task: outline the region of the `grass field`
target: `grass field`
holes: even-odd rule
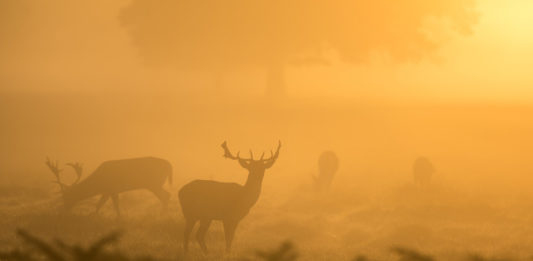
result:
[[[481,200],[467,193],[443,187],[433,187],[429,190],[405,184],[380,195],[370,198],[360,194],[339,191],[331,192],[328,197],[319,197],[312,194],[294,193],[290,200],[282,201],[263,196],[238,228],[234,251],[229,256],[223,252],[224,237],[221,224],[214,222],[208,235],[209,254],[203,255],[196,244],[185,258],[193,260],[254,257],[256,249],[272,249],[287,240],[295,244],[301,260],[350,260],[360,254],[375,260],[396,260],[396,255],[390,250],[395,247],[403,247],[431,255],[441,260],[461,259],[473,254],[489,257],[511,257],[517,259],[528,259],[531,255],[533,214],[526,201],[506,202],[504,207],[496,201]],[[15,232],[17,228],[22,228],[45,240],[58,238],[68,242],[86,245],[113,231],[124,231],[118,248],[132,256],[149,256],[163,260],[172,260],[184,258],[181,245],[182,241],[183,219],[174,193],[168,212],[162,212],[158,201],[149,194],[141,191],[125,193],[122,197],[124,216],[118,220],[110,204],[106,205],[99,215],[91,215],[95,199],[79,206],[71,213],[64,213],[55,193],[38,188],[18,188],[14,191],[3,188],[1,194],[0,244],[3,251],[19,246],[20,241]]]

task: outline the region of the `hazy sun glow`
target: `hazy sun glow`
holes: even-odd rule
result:
[[[345,67],[341,64],[331,68],[295,69],[295,74],[311,80],[297,83],[301,88],[309,90],[315,95],[337,96],[346,98],[346,94],[357,99],[374,99],[400,100],[404,99],[421,101],[428,100],[469,102],[467,101],[516,102],[530,104],[533,98],[533,75],[530,68],[533,68],[533,20],[530,16],[533,12],[533,2],[525,0],[504,1],[492,0],[480,0],[478,8],[480,14],[479,23],[475,26],[474,34],[469,37],[451,40],[434,58],[414,64],[392,65],[378,61],[370,66]]]

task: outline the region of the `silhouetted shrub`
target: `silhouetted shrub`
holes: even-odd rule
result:
[[[356,256],[352,261],[369,261],[369,260],[366,256],[360,255]]]
[[[468,259],[466,260],[471,261],[511,261],[511,259],[499,258],[488,258],[478,255],[470,255]]]
[[[114,247],[119,240],[121,233],[115,232],[109,234],[103,237],[86,247],[75,244],[69,244],[57,239],[50,243],[36,237],[24,230],[18,230],[17,233],[22,240],[23,244],[19,247],[10,251],[0,252],[0,261],[156,261],[156,259],[149,257],[133,258],[121,252]],[[256,251],[256,259],[268,261],[294,261],[298,259],[299,255],[293,243],[285,241],[277,248],[265,251],[260,250]],[[435,261],[433,257],[408,248],[396,247],[391,249],[392,252],[398,255],[398,261]],[[486,258],[479,255],[471,255],[464,260],[471,261],[511,261],[511,259],[495,258]],[[358,255],[351,261],[370,261],[367,257],[363,255]],[[248,258],[241,258],[236,260],[247,261],[253,260]]]
[[[295,247],[294,246],[291,242],[287,241],[283,243],[276,249],[268,251],[257,251],[257,257],[258,257],[263,260],[270,261],[293,261],[298,259],[298,254]]]
[[[426,255],[410,249],[400,247],[396,247],[392,249],[392,253],[393,252],[400,256],[399,257],[399,261],[433,261],[434,259],[430,256]]]
[[[139,261],[149,261],[154,259],[149,258],[133,259],[125,255],[116,249],[111,250],[107,247],[119,241],[120,236],[120,232],[114,232],[107,235],[98,240],[86,248],[79,245],[69,244],[57,239],[53,243],[49,243],[32,235],[24,230],[18,230],[17,234],[23,241],[22,248],[18,248],[7,252],[0,252],[0,260],[25,261],[35,261],[39,260],[54,261],[130,261],[134,260]]]

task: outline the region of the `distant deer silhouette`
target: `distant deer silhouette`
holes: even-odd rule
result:
[[[89,176],[80,182],[82,176],[83,166],[79,163],[70,163],[65,165],[71,166],[76,171],[77,179],[70,185],[64,184],[61,180],[60,173],[62,172],[57,161],[53,162],[47,159],[46,164],[56,177],[56,182],[60,187],[66,209],[71,209],[74,205],[83,200],[98,195],[102,195],[97,204],[95,213],[111,198],[118,217],[120,217],[119,200],[119,193],[131,190],[144,189],[151,191],[162,203],[165,210],[171,195],[161,187],[167,179],[172,184],[172,168],[169,162],[163,159],[148,157],[143,158],[138,158],[108,161],[103,163]]]
[[[335,152],[331,151],[324,151],[320,156],[318,160],[318,168],[319,172],[318,176],[313,176],[315,189],[319,192],[323,191],[328,190],[338,169],[339,165],[339,161],[337,156]]]
[[[433,174],[434,174],[435,170],[434,166],[428,158],[424,157],[420,157],[415,160],[415,161],[413,165],[413,175],[415,184],[417,184],[421,186],[425,186],[429,185]]]
[[[230,251],[236,228],[239,223],[248,213],[251,208],[257,201],[261,192],[262,181],[264,176],[265,170],[273,166],[279,155],[281,145],[280,141],[276,152],[271,154],[270,158],[264,160],[264,152],[259,160],[254,160],[251,150],[249,159],[241,158],[238,152],[235,157],[229,150],[225,142],[221,145],[224,150],[224,157],[238,161],[241,166],[249,171],[248,177],[244,186],[234,183],[225,183],[208,180],[196,180],[189,183],[182,187],[179,192],[179,198],[184,216],[186,221],[184,235],[184,251],[188,250],[189,237],[195,224],[200,220],[200,226],[196,235],[197,240],[203,252],[207,252],[207,247],[205,243],[205,236],[212,220],[219,220],[223,222],[226,244],[226,252]]]

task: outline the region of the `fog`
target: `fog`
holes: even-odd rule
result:
[[[273,167],[266,170],[258,201],[237,228],[231,258],[253,256],[256,249],[272,249],[285,240],[293,241],[302,259],[351,259],[359,254],[375,259],[391,259],[391,247],[402,246],[443,259],[456,259],[474,253],[489,257],[529,258],[533,163],[533,124],[528,117],[533,111],[530,73],[532,34],[526,29],[533,24],[527,18],[533,6],[526,1],[438,1],[426,5],[414,0],[397,5],[394,12],[369,2],[319,1],[286,5],[282,2],[245,5],[236,0],[226,5],[210,5],[206,12],[191,1],[104,1],[79,2],[57,1],[0,1],[0,201],[2,221],[1,251],[16,246],[14,230],[21,227],[46,239],[59,238],[86,245],[110,231],[124,229],[123,249],[134,255],[148,255],[160,259],[219,259],[224,254],[224,228],[215,222],[207,234],[209,254],[204,257],[194,241],[191,247],[192,256],[185,255],[181,247],[185,222],[177,192],[186,184],[196,179],[245,184],[248,173],[239,163],[227,157],[221,145],[225,140],[232,153],[248,158],[251,150],[256,159],[283,144]],[[121,193],[123,217],[117,222],[110,202],[96,215],[91,215],[97,196],[85,201],[67,214],[63,213],[60,189],[45,162],[47,157],[61,165],[70,162],[83,162],[83,178],[91,175],[105,161],[151,156],[164,159],[172,165],[173,183],[162,186],[171,194],[168,212],[159,213],[160,203],[151,194],[139,190]],[[338,158],[338,168],[327,190],[316,192],[314,181],[320,174],[319,157],[325,151],[333,151]],[[418,185],[412,166],[419,157],[426,157],[435,168],[428,184]],[[67,185],[75,181],[75,172],[66,166],[60,176]],[[339,14],[339,21],[332,18],[342,10],[355,7],[364,11],[357,11],[353,22],[350,15]],[[241,21],[227,16],[242,13],[249,24],[240,26]],[[322,10],[329,15],[323,18],[316,10]],[[179,10],[179,15],[163,10]]]

